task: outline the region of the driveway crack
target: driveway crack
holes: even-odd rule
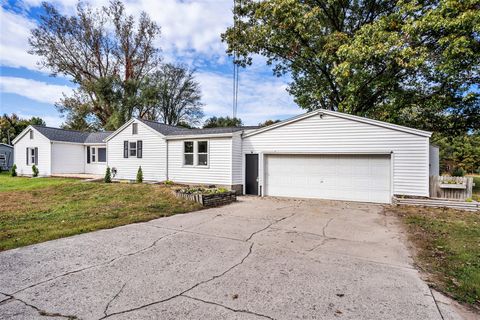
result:
[[[122,254],[107,261],[99,264],[89,266],[79,269],[70,271],[36,283],[15,291],[12,295],[16,294],[39,285],[47,283],[66,276],[82,272],[91,269],[108,265],[119,259],[126,257],[132,256],[148,250],[155,246],[157,243],[167,237],[172,236],[179,232],[174,232],[169,234],[161,236],[146,247],[140,249],[126,254]]]
[[[221,277],[228,273],[240,265],[243,264],[246,259],[251,255],[254,243],[252,243],[249,247],[248,253],[237,263],[232,266],[223,272],[217,275],[215,275],[210,278],[206,280],[201,281],[195,284],[189,288],[177,294],[170,297],[143,305],[133,308],[109,314],[102,317],[99,320],[105,319],[115,315],[123,314],[138,310],[154,305],[160,304],[174,299],[184,295],[186,293],[196,288],[201,285],[205,284]]]
[[[40,316],[49,317],[57,317],[72,320],[80,319],[79,318],[73,315],[65,315],[60,313],[54,312],[48,312],[39,308],[34,305],[31,304],[12,295],[1,292],[0,293],[8,297],[10,298],[1,303],[13,301],[17,301],[32,309],[34,309]]]
[[[108,314],[108,310],[110,306],[113,302],[115,300],[116,300],[121,293],[125,287],[127,283],[126,281],[121,287],[120,289],[112,298],[107,304],[104,310],[104,315],[107,316]]]
[[[329,238],[326,234],[326,229],[334,218],[330,218],[324,226],[322,230],[322,233],[324,237]]]
[[[265,227],[252,233],[245,241],[246,242],[250,241],[255,235],[268,229],[274,225],[278,223],[295,215],[295,213],[292,214],[284,217],[283,217],[279,219],[275,220],[269,224]]]
[[[267,319],[274,320],[272,317],[244,309],[234,309],[230,307],[226,306],[222,304],[197,298],[187,295],[182,294],[181,296],[184,297],[197,301],[207,304],[218,306],[233,312],[238,313],[243,313],[252,315],[260,317]]]

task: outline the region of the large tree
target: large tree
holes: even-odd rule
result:
[[[480,51],[480,0],[417,0],[413,1],[349,0],[324,1],[310,0],[301,1],[289,0],[244,0],[238,2],[234,10],[236,17],[235,26],[229,28],[222,36],[228,45],[228,52],[235,56],[235,62],[245,67],[250,64],[255,54],[264,55],[278,77],[290,73],[292,81],[289,90],[301,107],[310,110],[321,107],[451,134],[465,133],[480,127],[480,97],[478,92]]]
[[[19,134],[26,128],[30,125],[38,125],[45,126],[46,124],[44,120],[38,117],[32,117],[29,119],[23,119],[14,114],[9,115],[5,114],[0,117],[0,143],[4,143],[9,144],[13,141],[18,134]]]
[[[166,63],[160,66],[160,68],[151,75],[142,87],[143,96],[145,102],[139,110],[139,117],[159,121],[171,125],[187,124],[192,125],[198,124],[200,120],[203,116],[200,85],[195,79],[195,70],[189,69],[186,65]]]
[[[30,39],[31,53],[41,57],[40,66],[50,71],[54,76],[61,75],[69,77],[78,87],[73,95],[63,99],[58,103],[59,110],[67,115],[67,127],[74,127],[90,116],[94,117],[94,125],[109,129],[115,129],[129,119],[144,102],[140,88],[144,80],[160,63],[160,51],[153,43],[160,33],[160,27],[150,19],[146,13],[141,13],[138,19],[126,14],[124,6],[120,1],[114,0],[107,6],[96,9],[82,2],[78,2],[75,16],[64,16],[51,4],[44,2],[38,25],[32,32]]]

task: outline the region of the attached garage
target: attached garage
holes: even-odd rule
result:
[[[393,195],[429,196],[429,138],[432,133],[419,130],[327,110],[317,110],[243,135],[242,143],[245,193],[266,196],[273,196],[326,199],[382,203],[390,203]]]
[[[326,155],[312,154],[306,155],[292,154],[284,155],[266,154],[265,159],[265,195],[274,196],[313,198],[370,202],[389,203],[391,196],[391,176],[390,155]]]

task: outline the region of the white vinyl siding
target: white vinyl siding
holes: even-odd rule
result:
[[[242,141],[241,136],[242,135],[238,134],[232,137],[232,184],[236,185],[237,184],[243,184],[242,163]]]
[[[392,152],[393,162],[393,193],[399,195],[428,196],[429,154],[429,138],[409,133],[330,115],[325,115],[321,119],[319,115],[315,114],[309,117],[243,139],[242,153],[260,153],[260,186],[263,182],[263,175],[262,171],[263,159],[262,153],[317,154],[327,153],[332,154],[360,154]]]
[[[209,184],[230,185],[232,180],[232,145],[230,136],[225,138],[194,139],[182,140],[168,140],[168,156],[169,160],[168,169],[168,174],[169,180],[180,183]],[[184,165],[184,141],[208,141],[208,166],[192,166]]]
[[[84,144],[62,143],[54,142],[51,144],[52,148],[52,174],[66,174],[85,173],[84,148]]]
[[[136,120],[134,123],[138,123],[138,134],[132,134],[132,124],[128,125],[107,142],[107,163],[110,168],[116,168],[117,172],[115,179],[135,180],[139,166],[141,166],[143,172],[144,180],[149,181],[162,181],[166,179],[166,143],[163,137],[151,128]],[[129,158],[124,158],[124,141],[135,142],[142,140],[142,158],[138,158],[129,154]]]
[[[51,145],[50,140],[45,137],[38,132],[34,129],[30,129],[34,131],[33,138],[34,139],[30,139],[30,132],[28,132],[21,137],[14,145],[14,155],[15,163],[17,166],[17,173],[20,175],[32,175],[32,164],[27,165],[26,160],[26,148],[38,148],[38,163],[37,167],[39,170],[39,176],[49,176],[51,173]]]
[[[87,146],[84,146],[84,157],[85,169],[85,173],[90,174],[100,175],[104,175],[105,174],[107,165],[106,162],[92,162],[88,163],[87,158],[88,157]],[[106,144],[104,145],[90,145],[90,148],[97,148],[97,150],[101,148],[104,148],[107,152],[106,148]],[[98,151],[95,152],[98,153]]]

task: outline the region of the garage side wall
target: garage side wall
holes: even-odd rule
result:
[[[51,144],[49,139],[42,135],[34,129],[30,129],[34,131],[33,132],[33,139],[30,139],[30,135],[29,132],[26,132],[23,137],[16,142],[14,146],[14,159],[17,166],[17,173],[20,175],[32,175],[32,165],[26,165],[26,148],[38,148],[38,166],[40,176],[51,176]]]
[[[140,121],[134,121],[127,126],[120,132],[107,142],[107,165],[117,170],[116,179],[135,180],[139,166],[142,167],[144,181],[164,181],[166,178],[166,142],[163,137],[152,129],[148,127]],[[124,141],[129,141],[134,142],[142,139],[143,148],[142,153],[142,159],[135,156],[130,156],[124,159]],[[132,123],[138,123],[138,133],[133,135],[132,131]]]
[[[393,162],[393,195],[428,196],[429,154],[429,138],[421,136],[330,115],[323,115],[322,119],[318,115],[314,115],[243,139],[242,153],[293,153],[310,154],[333,153],[379,153],[392,152]],[[261,170],[260,175],[260,182],[263,183],[262,174]]]

